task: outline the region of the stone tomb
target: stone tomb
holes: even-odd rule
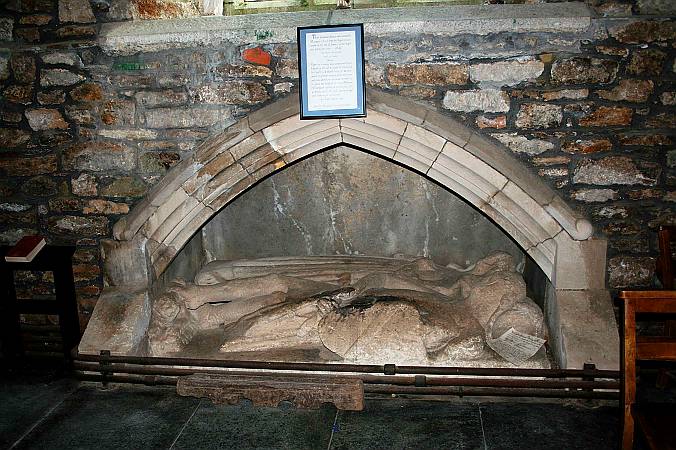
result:
[[[78,351],[97,355],[103,349],[117,355],[166,355],[195,356],[194,339],[214,325],[225,337],[214,346],[208,337],[214,358],[252,357],[252,352],[313,348],[319,360],[402,364],[485,365],[512,367],[512,363],[498,357],[477,359],[478,353],[487,353],[487,343],[512,329],[533,337],[546,337],[557,366],[576,369],[589,362],[603,369],[618,369],[619,340],[609,295],[605,288],[605,241],[594,237],[591,223],[571,209],[559,196],[513,158],[505,148],[430,108],[377,91],[368,91],[368,116],[364,119],[299,121],[297,96],[292,95],[255,112],[210,139],[166,175],[134,210],[114,226],[115,240],[103,242],[107,286],[96,307]],[[335,261],[323,280],[310,275],[270,269],[276,262],[256,260],[245,263],[245,276],[236,277],[237,263],[221,262],[220,272],[206,266],[192,285],[170,285],[164,272],[194,234],[228,204],[260,180],[309,155],[337,145],[356,147],[416,171],[451,191],[486,215],[519,245],[544,275],[543,311],[525,296],[525,285],[508,257],[497,253],[466,268],[447,268],[425,258],[365,259],[359,262],[373,265],[369,269],[341,270],[346,261]],[[406,332],[370,335],[374,324],[386,325],[399,322]],[[310,359],[305,353],[285,353],[287,360]],[[534,358],[528,363],[543,366],[547,362]],[[199,283],[210,277],[215,284]],[[498,270],[483,272],[484,265]],[[319,264],[312,258],[302,264]],[[329,351],[322,354],[320,344]]]

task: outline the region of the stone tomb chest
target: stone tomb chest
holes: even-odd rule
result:
[[[619,340],[609,294],[605,288],[606,240],[594,238],[591,223],[571,209],[558,195],[509,154],[508,150],[433,109],[378,91],[368,91],[368,116],[364,119],[298,120],[298,96],[292,95],[255,112],[203,143],[191,156],[172,169],[134,209],[114,227],[115,240],[103,242],[106,284],[78,350],[83,354],[96,354],[105,349],[116,355],[165,356],[398,364],[514,366],[488,350],[486,343],[512,328],[546,338],[554,362],[562,368],[579,368],[590,362],[602,369],[618,369]],[[326,221],[322,239],[291,219],[274,181],[277,173],[299,161],[288,173],[305,164],[330,165],[339,158],[355,162],[346,155],[354,149],[369,153],[369,157],[425,181],[448,196],[457,195],[484,235],[460,255],[453,252],[442,227],[430,234],[430,221],[403,221],[398,232],[376,234],[370,224],[383,222],[388,210],[402,210],[402,204],[383,205],[370,216],[357,215],[336,229],[335,220]],[[252,186],[272,198],[271,217],[227,218],[228,205],[252,191]],[[302,251],[280,252],[278,229],[264,238],[253,232],[275,217],[291,227]],[[403,177],[387,188],[412,191]],[[255,246],[232,245],[246,237],[249,227]],[[297,169],[294,176],[311,186],[310,176]],[[342,248],[319,246],[320,241],[341,242]],[[325,215],[333,220],[342,213],[327,208]],[[366,191],[355,174],[353,189]],[[361,245],[347,245],[346,240],[362,237]],[[534,363],[528,367],[546,367],[546,358]],[[422,244],[410,246],[419,231]],[[421,211],[420,205],[412,205],[411,214]],[[223,232],[222,224],[229,223],[229,232]],[[315,191],[309,198],[322,197]]]

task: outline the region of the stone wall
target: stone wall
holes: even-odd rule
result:
[[[57,243],[76,243],[75,269],[82,320],[86,322],[102,286],[98,241],[111,235],[112,225],[130,209],[169,168],[190,154],[201,140],[271,101],[297,89],[297,55],[292,33],[278,33],[261,18],[257,27],[206,42],[201,40],[141,45],[132,38],[118,38],[121,51],[116,51],[107,22],[128,20],[132,15],[129,3],[79,0],[11,0],[0,6],[0,78],[3,100],[0,112],[0,240],[9,244],[25,233],[40,233]],[[675,222],[676,170],[675,60],[676,29],[668,1],[639,0],[635,3],[605,3],[597,7],[600,18],[541,19],[538,26],[501,25],[500,21],[477,22],[473,32],[459,25],[452,30],[406,28],[396,33],[377,24],[366,28],[367,79],[371,86],[429,103],[498,139],[594,222],[597,234],[609,237],[608,285],[612,288],[647,286],[652,283],[656,245],[655,230],[659,223]],[[315,24],[319,15],[294,15],[297,24]],[[48,291],[49,278],[30,279],[33,286]],[[429,16],[430,11],[420,7],[410,15]]]

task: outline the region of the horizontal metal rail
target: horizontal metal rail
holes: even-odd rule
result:
[[[462,386],[430,386],[422,387],[416,386],[384,385],[376,385],[368,384],[364,386],[364,394],[394,395],[447,396],[457,397],[474,396],[538,397],[543,398],[569,398],[618,400],[618,391],[571,390],[535,388],[521,388]],[[106,375],[76,372],[78,378],[85,381],[142,384],[150,386],[173,386],[177,384],[178,377],[155,375]]]
[[[288,371],[344,372],[395,375],[445,375],[468,376],[558,378],[609,379],[620,379],[620,371],[592,369],[534,369],[500,368],[442,367],[420,366],[398,366],[393,364],[373,365],[284,362],[264,361],[222,360],[185,358],[151,357],[102,355],[90,355],[80,354],[74,349],[73,354],[73,361],[104,363],[115,363],[143,365],[216,368]]]
[[[619,390],[619,382],[602,380],[569,380],[565,379],[553,380],[514,378],[503,379],[497,378],[473,378],[455,377],[451,378],[439,376],[429,377],[423,375],[411,376],[355,374],[347,377],[360,379],[366,384],[382,384],[406,386],[465,386],[517,388],[581,389],[591,390],[596,389]],[[113,364],[101,365],[94,363],[75,362],[73,366],[76,370],[106,374],[158,375],[163,376],[187,376],[195,374],[214,374],[229,375],[222,370],[199,368],[180,368],[160,367],[120,364]],[[256,372],[246,372],[238,371],[231,374],[245,375],[261,374]],[[285,374],[290,377],[299,376],[292,374]],[[339,377],[346,378],[345,374]]]
[[[406,366],[268,362],[264,361],[235,361],[180,358],[144,357],[97,355],[81,355],[74,351],[73,356],[76,375],[83,380],[154,385],[175,385],[179,377],[196,374],[247,375],[260,374],[262,370],[274,372],[275,376],[298,377],[303,375],[294,372],[314,371],[341,378],[347,377],[361,379],[364,383],[364,392],[371,394],[434,395],[439,396],[490,396],[607,399],[619,399],[619,371],[598,370],[594,368],[576,369],[524,369]]]

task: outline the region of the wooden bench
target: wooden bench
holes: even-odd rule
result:
[[[676,314],[676,291],[672,290],[662,291],[621,291],[618,297],[624,301],[623,378],[623,412],[624,418],[622,444],[623,449],[628,450],[633,447],[635,421],[643,431],[649,445],[654,449],[676,449],[676,405],[664,406],[643,411],[635,407],[636,399],[636,361],[644,360],[665,361],[676,361],[676,336],[636,336],[636,315],[646,313],[657,315]]]

